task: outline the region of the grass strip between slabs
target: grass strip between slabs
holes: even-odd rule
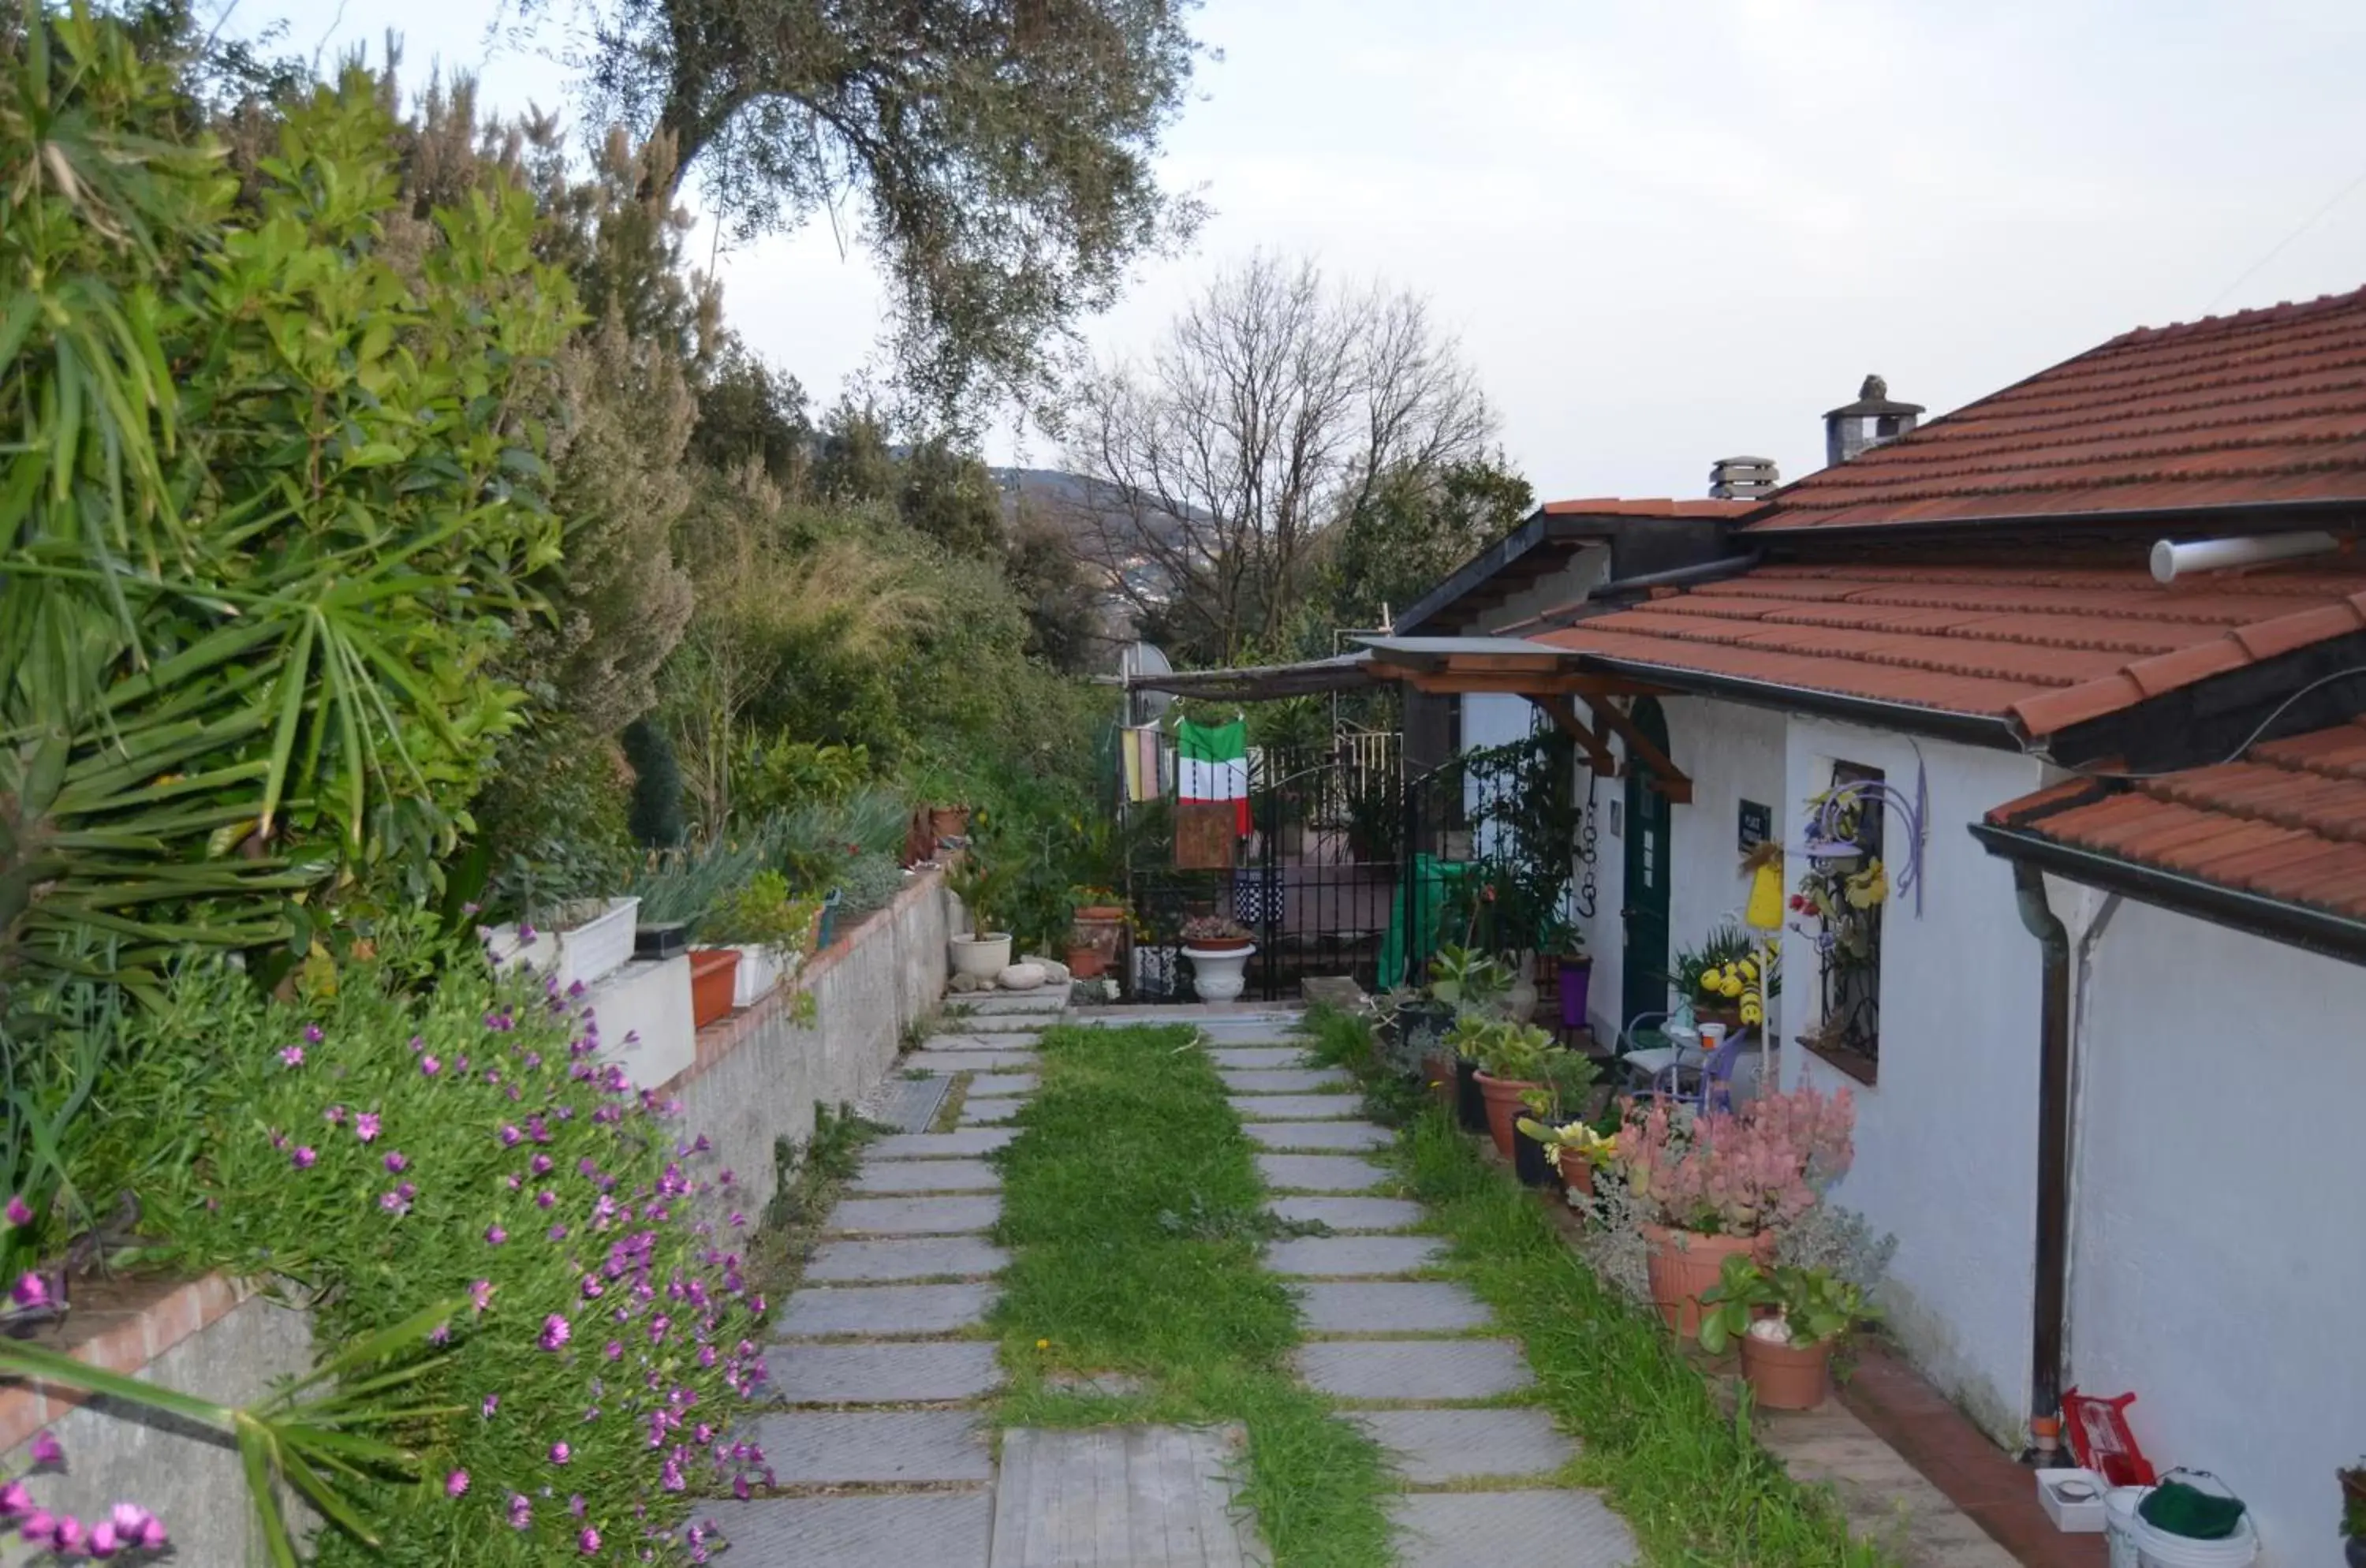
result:
[[[1188,1027],[1054,1028],[1041,1042],[1041,1087],[1019,1117],[1020,1136],[996,1156],[1005,1176],[999,1238],[1011,1253],[994,1319],[1011,1381],[995,1416],[1001,1426],[1062,1427],[1242,1422],[1251,1448],[1241,1501],[1255,1509],[1279,1568],[1364,1568],[1391,1560],[1383,1502],[1392,1486],[1375,1444],[1293,1380],[1287,1359],[1300,1337],[1296,1310],[1283,1283],[1260,1267],[1259,1246],[1273,1230],[1254,1153],[1211,1064]],[[1065,1389],[1053,1380],[1059,1374],[1124,1374],[1141,1381],[1141,1393],[1115,1397]]]
[[[1797,1484],[1750,1433],[1746,1414],[1728,1415],[1654,1315],[1602,1283],[1573,1252],[1531,1191],[1486,1158],[1444,1111],[1383,1092],[1408,1111],[1399,1150],[1435,1230],[1451,1245],[1446,1269],[1488,1304],[1504,1327],[1521,1341],[1542,1392],[1541,1404],[1585,1445],[1579,1472],[1628,1523],[1652,1564],[1748,1564],[1806,1568],[1884,1568],[1895,1561],[1871,1543],[1851,1540],[1840,1507],[1827,1493]],[[1316,1055],[1386,1089],[1363,1021],[1336,1012],[1312,1016]]]

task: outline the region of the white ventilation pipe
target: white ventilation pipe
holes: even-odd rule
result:
[[[2333,536],[2322,530],[2176,543],[2166,539],[2156,542],[2150,552],[2150,571],[2158,582],[2167,585],[2185,574],[2259,565],[2296,558],[2335,552],[2343,547]]]

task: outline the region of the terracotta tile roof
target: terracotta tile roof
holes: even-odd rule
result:
[[[1776,493],[1750,532],[1956,523],[2011,518],[2153,514],[2194,509],[2270,506],[2295,502],[2366,502],[2366,289],[2353,293],[2158,329],[2138,329],[1929,423],[1894,443],[1807,477]]]
[[[2331,728],[2256,745],[2238,761],[2135,781],[2074,779],[2006,804],[1987,815],[1990,825],[2285,903],[2354,919],[2366,919],[2366,717]]]
[[[1546,502],[1542,508],[1544,514],[1555,516],[1606,516],[1663,517],[1695,519],[1740,518],[1759,510],[1763,502],[1751,500],[1593,498]]]
[[[1532,637],[1628,668],[1697,673],[2011,720],[2029,737],[2042,736],[2309,643],[2366,629],[2366,573],[2308,569],[2192,581],[2163,588],[2138,568],[2035,570],[1990,566],[1768,566]]]

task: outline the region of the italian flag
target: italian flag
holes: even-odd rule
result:
[[[1251,831],[1245,721],[1209,727],[1184,720],[1177,728],[1179,802],[1235,802],[1236,836],[1245,837]]]

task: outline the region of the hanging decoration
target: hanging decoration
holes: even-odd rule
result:
[[[1176,741],[1178,755],[1177,804],[1223,802],[1232,804],[1235,838],[1245,838],[1252,831],[1246,725],[1241,718],[1223,725],[1203,726],[1187,718],[1177,722]]]

